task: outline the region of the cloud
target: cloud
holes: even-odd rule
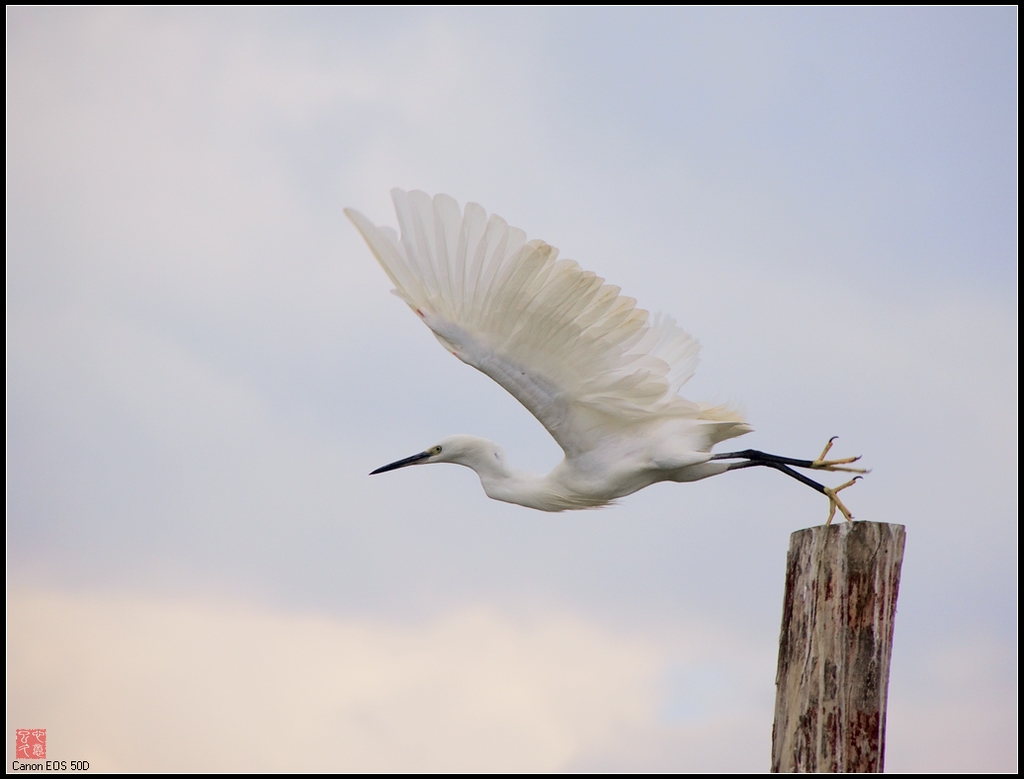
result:
[[[641,730],[657,710],[657,680],[664,661],[660,650],[646,641],[617,637],[592,624],[563,614],[537,619],[515,619],[486,608],[460,610],[421,624],[396,624],[266,612],[191,602],[145,600],[131,597],[19,592],[8,598],[9,713],[12,721],[48,728],[51,758],[89,760],[94,771],[300,770],[381,771],[560,770],[624,728]]]
[[[955,635],[945,646],[925,648],[897,664],[898,672],[891,680],[888,718],[886,768],[891,771],[922,772],[1013,772],[1017,767],[1018,714],[1016,649],[1004,638],[976,630],[972,635]],[[908,653],[908,647],[901,647],[897,639],[896,652]]]
[[[566,612],[522,611],[514,613],[485,606],[460,609],[423,621],[338,618],[318,613],[283,613],[222,601],[17,590],[8,593],[8,726],[47,728],[50,758],[88,760],[94,771],[376,771],[763,770],[769,759],[775,647],[750,645],[749,637],[691,620],[681,621],[671,633],[623,632]],[[1014,763],[1012,657],[1000,642],[978,636],[951,649],[924,650],[890,691],[887,766],[892,770],[1005,770]]]

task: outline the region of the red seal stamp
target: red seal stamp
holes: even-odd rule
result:
[[[34,760],[46,758],[46,729],[16,729],[16,756],[20,759],[30,759]]]

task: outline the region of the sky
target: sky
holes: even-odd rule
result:
[[[777,473],[751,469],[692,484],[658,484],[603,510],[547,514],[488,500],[468,469],[410,468],[369,479],[368,471],[461,432],[498,440],[514,465],[540,472],[557,464],[561,452],[539,423],[492,381],[447,355],[400,300],[341,209],[353,206],[378,224],[397,225],[388,191],[397,186],[479,203],[679,323],[702,342],[701,364],[684,395],[742,406],[754,429],[741,446],[811,458],[836,434],[835,456],[862,455],[872,474],[842,495],[857,518],[907,526],[889,696],[886,768],[899,771],[1016,771],[1017,499],[1017,9],[1005,8],[803,9],[144,9],[8,8],[7,13],[7,752],[12,759],[15,727],[47,727],[49,756],[112,771],[303,770],[763,771],[769,766],[776,655],[789,534],[825,521],[828,501]]]

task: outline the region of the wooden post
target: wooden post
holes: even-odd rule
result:
[[[887,691],[895,614],[905,539],[905,526],[857,521],[814,527],[793,533],[790,540],[776,684],[777,692],[772,741],[772,772],[879,772],[883,771]]]

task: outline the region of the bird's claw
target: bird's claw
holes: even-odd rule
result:
[[[813,461],[810,467],[813,469],[824,470],[832,472],[837,472],[837,471],[863,474],[870,473],[869,469],[854,467],[850,467],[850,463],[856,462],[860,459],[860,456],[839,459],[827,460],[825,458],[838,436],[833,436],[826,444],[820,456]]]
[[[850,464],[858,461],[860,456],[839,459],[827,460],[825,458],[838,437],[834,435],[826,444],[820,456],[812,462],[812,468],[834,472],[838,471],[865,474],[870,470],[851,466]],[[856,483],[862,476],[857,476],[847,482],[835,488],[824,488],[824,493],[830,500],[830,511],[829,516],[825,524],[830,525],[838,508],[846,521],[853,521],[853,516],[838,497],[838,493]]]
[[[841,512],[846,521],[853,521],[853,516],[839,498],[837,493],[853,485],[862,477],[858,476],[845,483],[835,488],[824,487],[824,494],[830,499],[830,514],[825,524],[830,525],[833,519],[837,509]]]

